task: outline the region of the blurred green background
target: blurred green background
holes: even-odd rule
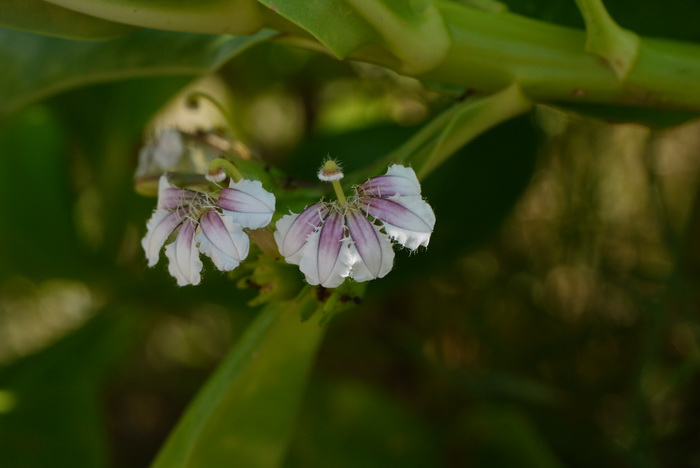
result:
[[[394,272],[372,283],[362,304],[333,318],[321,345],[284,467],[687,467],[700,465],[700,375],[698,274],[700,270],[700,206],[698,202],[700,127],[697,121],[659,130],[633,124],[612,124],[539,105],[534,111],[483,134],[425,179],[422,193],[436,210],[437,224],[429,248],[412,255],[398,251]],[[256,295],[208,267],[201,286],[178,288],[162,263],[148,270],[139,242],[156,200],[135,194],[133,177],[146,126],[154,114],[192,79],[168,75],[81,86],[25,106],[19,86],[0,123],[0,366],[0,467],[148,467],[194,394],[259,312],[245,304]],[[264,42],[223,63],[213,79],[227,90],[239,134],[257,156],[294,178],[311,181],[321,160],[328,154],[344,162],[350,173],[395,149],[434,115],[457,100],[462,90],[449,91],[367,64],[340,62],[320,54]],[[697,28],[685,23],[690,14],[656,23],[650,9],[633,26],[640,32],[697,40]],[[548,6],[545,13],[513,0],[514,10],[573,25],[572,10]],[[33,54],[31,34],[5,31],[4,36],[16,51]],[[8,67],[5,84],[17,78]]]

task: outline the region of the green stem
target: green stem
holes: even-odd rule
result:
[[[599,58],[586,52],[584,32],[507,13],[494,14],[473,9],[468,10],[455,3],[440,2],[441,10],[451,32],[453,43],[443,63],[422,78],[490,91],[495,91],[517,81],[526,96],[538,102],[575,102],[602,103],[661,108],[692,109],[700,110],[700,46],[653,39],[641,39],[636,63],[623,84]]]
[[[221,158],[216,158],[210,163],[209,168],[209,173],[215,173],[219,170],[223,170],[227,176],[231,178],[236,182],[240,181],[243,177],[242,173],[238,169],[233,163],[225,159]]]
[[[601,58],[586,51],[586,35],[584,31],[556,25],[506,12],[491,12],[465,6],[453,1],[437,0],[436,4],[450,33],[451,44],[442,61],[428,72],[415,75],[424,80],[456,85],[489,93],[499,91],[514,83],[518,84],[525,96],[538,103],[591,103],[671,109],[700,110],[700,45],[667,40],[641,38],[636,59],[623,84]],[[397,59],[378,47],[364,47],[350,54],[350,58],[373,63],[396,70],[400,68]],[[324,48],[304,35],[298,36],[298,26],[278,18],[273,26],[296,37],[282,39],[300,46],[319,50]]]

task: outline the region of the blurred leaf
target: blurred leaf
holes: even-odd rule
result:
[[[249,37],[214,36],[145,30],[138,31],[120,38],[102,42],[80,42],[38,35],[4,28],[0,28],[0,60],[5,70],[0,76],[0,120],[29,103],[69,89],[96,83],[131,78],[164,75],[196,76],[215,70],[235,55],[256,43],[271,37],[272,31],[264,31]]]
[[[467,431],[464,435],[474,447],[474,461],[473,466],[485,467],[514,468],[527,467],[550,468],[559,468],[563,466],[558,460],[545,440],[526,414],[518,410],[505,407],[483,406],[470,410],[467,414]]]
[[[690,111],[655,109],[619,106],[587,104],[567,104],[561,103],[553,106],[565,111],[568,111],[586,117],[598,118],[611,123],[639,123],[657,129],[661,129],[679,125],[694,119],[700,118],[700,113]]]
[[[527,186],[535,169],[541,139],[530,120],[528,115],[510,120],[484,133],[461,149],[423,181],[423,195],[434,209],[437,219],[433,235],[427,250],[411,256],[410,261],[404,261],[404,252],[398,252],[397,259],[398,268],[383,281],[403,281],[402,273],[409,274],[419,271],[424,275],[426,267],[444,268],[445,264],[452,264],[457,257],[472,250],[488,239],[499,227]]]
[[[260,0],[261,3],[306,30],[332,51],[338,58],[343,58],[364,44],[379,42],[379,37],[365,20],[342,0],[309,0],[304,2]],[[342,27],[338,26],[342,20]],[[332,18],[336,20],[328,20]]]
[[[315,381],[310,389],[302,416],[303,424],[299,426],[289,457],[284,466],[304,468],[319,467],[348,468],[364,467],[401,468],[423,468],[442,466],[434,432],[419,419],[394,399],[360,383]]]
[[[99,396],[100,384],[106,373],[125,352],[138,334],[135,329],[141,320],[137,314],[121,310],[113,313],[102,313],[82,327],[54,345],[17,362],[0,372],[0,397],[5,403],[0,414],[0,465],[13,468],[48,467],[92,467],[109,466],[106,433]]]
[[[301,322],[300,316],[308,309],[318,307],[312,290],[295,301],[278,302],[267,305],[251,325],[239,342],[221,364],[190,405],[155,461],[153,468],[204,467],[210,468],[238,466],[248,468],[277,467],[285,453],[285,449],[289,441],[307,377],[324,330],[316,321]]]
[[[53,3],[80,12],[117,22],[158,29],[206,34],[236,34],[245,35],[254,33],[262,27],[262,10],[255,0],[199,0],[195,2],[184,1],[144,0],[47,0]]]
[[[528,184],[534,171],[539,149],[540,137],[531,122],[529,116],[524,116],[512,120],[488,131],[463,148],[425,180],[423,193],[434,207],[437,215],[435,235],[427,255],[453,259],[456,252],[473,247],[484,241],[501,223]]]
[[[0,275],[19,274],[48,277],[52,275],[69,276],[75,273],[80,265],[81,252],[75,234],[72,209],[73,199],[69,183],[69,171],[65,163],[65,138],[54,116],[44,107],[36,106],[27,109],[6,125],[0,128],[0,143],[2,166],[0,173],[0,206],[2,206],[5,220],[0,226]]]
[[[73,39],[103,39],[116,37],[134,31],[133,27],[97,18],[72,11],[42,0],[5,0],[0,11],[0,25],[29,32]]]
[[[383,46],[387,50],[378,52],[390,62],[396,62],[397,67],[408,73],[420,73],[435,67],[442,59],[450,46],[450,38],[442,18],[432,1],[382,0],[311,0],[304,1],[281,0],[258,0],[263,4],[302,28],[317,39],[339,58],[345,58],[352,52],[364,47],[379,49]]]

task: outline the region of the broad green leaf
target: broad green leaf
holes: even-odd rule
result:
[[[213,36],[146,30],[139,31],[114,40],[95,42],[80,42],[43,36],[4,28],[0,28],[0,60],[4,70],[0,77],[0,119],[30,103],[69,89],[101,82],[152,76],[194,76],[213,71],[244,49],[272,36],[273,31],[263,31],[250,37]]]
[[[260,0],[260,2],[275,12],[306,30],[327,47],[339,58],[343,58],[363,45],[380,42],[379,36],[368,23],[342,0],[309,0],[304,2],[286,1]]]
[[[290,438],[308,374],[324,330],[314,319],[302,323],[299,316],[318,306],[312,290],[296,300],[269,304],[252,323],[240,341],[224,360],[190,405],[155,461],[153,468],[217,467],[278,468]]]
[[[140,317],[125,309],[102,313],[82,327],[54,345],[14,363],[0,373],[0,465],[13,468],[50,467],[97,467],[108,466],[109,453],[106,429],[103,419],[99,392],[101,383],[107,373],[138,336]]]
[[[63,8],[41,0],[5,0],[0,11],[0,25],[7,27],[35,33],[73,39],[103,39],[117,37],[134,31],[133,27],[97,18]]]
[[[258,0],[272,10],[304,29],[332,51],[338,58],[343,58],[363,47],[373,48],[375,53],[384,48],[380,54],[391,61],[390,56],[393,55],[397,67],[407,73],[421,73],[434,67],[441,61],[450,45],[450,38],[439,11],[430,0],[312,0],[303,2],[291,0]]]
[[[52,3],[79,12],[117,22],[156,29],[207,34],[251,34],[262,28],[262,8],[253,0],[200,0],[196,1],[142,0],[46,0]]]

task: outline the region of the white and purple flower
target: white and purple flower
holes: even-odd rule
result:
[[[169,261],[169,271],[180,286],[199,284],[201,271],[203,266],[199,256],[200,252],[210,257],[217,268],[223,271],[233,270],[247,257],[249,250],[249,239],[243,228],[257,229],[268,225],[274,212],[275,198],[273,194],[265,190],[259,181],[241,179],[237,182],[231,181],[228,188],[223,188],[217,198],[203,192],[172,186],[165,175],[159,179],[158,205],[147,225],[147,235],[141,240],[150,267],[159,261],[159,252],[169,237],[177,230],[176,239],[164,248]]]
[[[428,245],[435,222],[434,212],[421,195],[421,188],[413,169],[399,165],[392,165],[385,175],[371,178],[355,188],[354,196],[346,203],[338,185],[342,174],[333,162],[330,170],[322,170],[318,176],[323,180],[331,181],[339,194],[340,202],[318,202],[306,208],[302,213],[286,215],[277,222],[274,236],[280,252],[288,263],[297,264],[309,284],[332,288],[340,286],[348,276],[358,282],[384,277],[393,267],[394,253],[391,240],[412,250]]]

